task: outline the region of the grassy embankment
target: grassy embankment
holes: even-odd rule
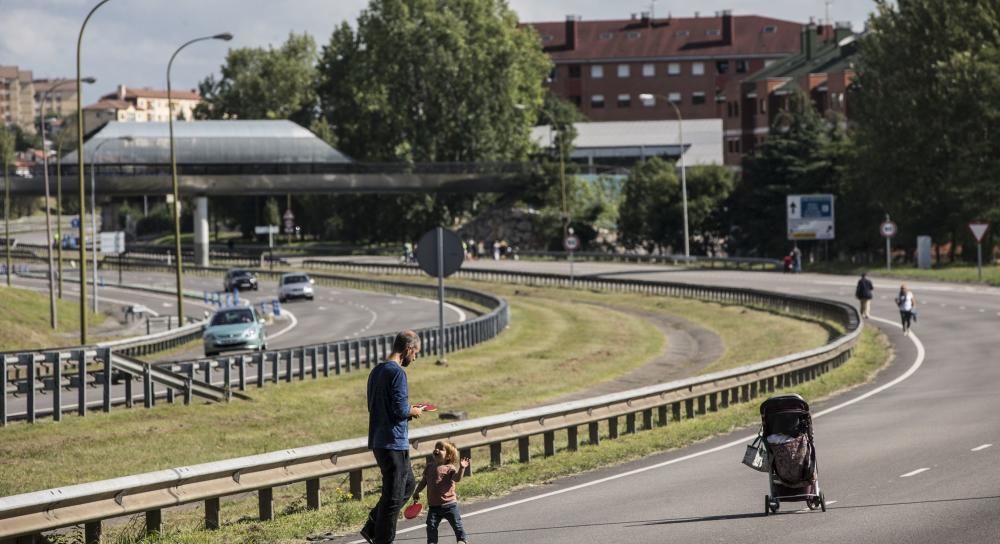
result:
[[[926,270],[907,265],[903,266],[896,265],[890,270],[885,270],[884,262],[873,266],[861,266],[843,263],[816,263],[807,267],[807,272],[858,275],[862,272],[868,272],[870,276],[877,278],[893,278],[902,280],[942,281],[962,283],[979,283],[977,267],[966,263],[950,265],[939,265]],[[982,268],[982,284],[994,286],[1000,286],[1000,266],[984,264]]]
[[[663,336],[639,318],[607,307],[639,308],[682,316],[715,330],[727,347],[724,356],[710,371],[818,346],[829,338],[829,327],[762,312],[683,300],[573,292],[573,299],[604,306],[565,302],[569,291],[490,286],[490,290],[509,297],[513,314],[512,328],[495,341],[451,355],[448,369],[418,363],[411,374],[411,395],[415,400],[432,399],[447,409],[466,410],[472,418],[541,403],[623,374],[655,356],[663,349]],[[363,435],[366,424],[362,409],[364,372],[332,379],[254,390],[255,402],[200,406],[160,406],[153,410],[118,411],[111,414],[6,429],[9,438],[0,447],[0,455],[19,461],[6,466],[18,476],[0,475],[0,495],[30,490]],[[282,540],[355,524],[368,504],[345,500],[346,481],[331,478],[324,487],[325,508],[318,513],[304,512],[299,485],[276,492],[277,522],[262,524],[239,520],[253,517],[255,502],[247,499],[226,502],[223,530],[211,534],[195,530],[197,510],[173,514],[165,541],[217,542]],[[493,496],[517,486],[622,460],[622,452],[604,455],[626,441],[607,445],[524,465],[513,464],[496,470],[482,469],[462,487],[466,498]],[[713,424],[714,417],[670,426],[671,433],[694,427],[664,442],[659,430],[629,438],[651,441],[648,446],[624,446],[634,457],[690,441],[692,436],[720,433],[742,424],[728,418]],[[553,369],[557,369],[560,380],[551,380]],[[237,427],[240,432],[219,432]]]
[[[57,299],[57,328],[53,330],[50,326],[48,294],[20,288],[8,288],[0,286],[0,351],[9,351],[75,345],[79,340],[79,306],[77,302]],[[101,325],[106,317],[102,314],[96,314],[88,310],[88,326],[90,330]]]

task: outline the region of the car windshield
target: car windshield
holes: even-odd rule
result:
[[[231,276],[236,277],[249,276],[251,275],[249,271],[243,270],[235,270],[230,273]]]
[[[211,326],[231,325],[233,324],[250,323],[254,323],[253,313],[248,309],[234,309],[217,312],[211,321]]]
[[[284,284],[308,283],[308,277],[304,275],[295,275],[293,276],[288,276],[284,278]]]

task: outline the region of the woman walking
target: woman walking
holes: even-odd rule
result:
[[[895,300],[899,309],[900,313],[903,331],[904,335],[908,335],[911,323],[915,315],[915,297],[905,284],[902,284]]]

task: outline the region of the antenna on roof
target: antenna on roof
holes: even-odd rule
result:
[[[657,0],[651,0],[650,9],[650,20],[654,22],[655,22],[655,8]]]
[[[825,0],[825,25],[831,25],[830,9],[833,2],[833,0]]]

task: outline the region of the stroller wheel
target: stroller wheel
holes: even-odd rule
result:
[[[769,514],[770,510],[770,497],[769,495],[765,495],[765,504],[764,513],[766,517]]]
[[[819,497],[819,501],[821,508],[822,512],[826,512],[826,506],[825,497],[823,492],[820,492]]]
[[[818,497],[816,498],[811,498],[807,500],[807,505],[810,511],[811,510],[815,510],[819,508],[820,508],[820,502]]]

